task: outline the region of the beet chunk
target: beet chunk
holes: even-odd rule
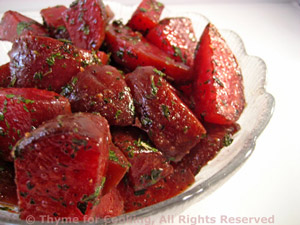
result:
[[[240,116],[245,106],[245,101],[243,79],[238,63],[234,55],[224,39],[223,39],[215,26],[209,23],[206,27],[201,37],[196,54],[194,65],[195,80],[193,88],[193,97],[195,101],[195,113],[198,118],[204,118],[205,121],[218,124],[230,124],[236,122]]]
[[[176,83],[184,83],[192,80],[192,74],[190,71],[190,67],[184,64],[185,63],[176,62],[172,59],[167,54],[157,47],[149,42],[138,32],[134,32],[129,28],[116,22],[111,25],[108,25],[106,32],[106,41],[108,48],[112,53],[112,57],[116,63],[122,66],[128,70],[133,71],[136,67],[141,66],[153,66],[158,69],[164,72],[168,77],[168,79],[172,80]]]
[[[98,50],[104,40],[105,36],[105,29],[107,17],[105,7],[102,0],[78,0],[73,2],[68,10],[64,12],[64,20],[67,30],[74,45],[80,48],[87,49],[91,50],[92,49]]]
[[[122,152],[124,153],[131,165],[129,171],[128,178],[134,189],[135,190],[140,190],[150,186],[156,183],[163,178],[173,173],[173,168],[167,161],[160,151],[153,147],[149,141],[146,134],[141,130],[137,128],[133,127],[128,127],[121,129],[112,129],[112,136],[114,144],[119,147]]]
[[[90,217],[96,216],[96,207],[100,199],[102,190],[104,185],[107,166],[110,137],[109,127],[107,121],[99,115],[83,113],[69,115],[63,115],[49,121],[27,135],[15,146],[14,150],[17,191],[19,202],[20,214],[20,218],[24,219],[29,215],[33,216],[37,221],[43,219],[43,215],[52,218],[59,218],[63,217],[76,218],[83,220],[84,216]]]
[[[50,7],[41,10],[40,13],[43,19],[44,23],[48,30],[50,36],[54,38],[61,39],[69,39],[69,34],[67,30],[66,29],[65,24],[63,18],[63,14],[67,9],[65,6],[61,5],[56,5],[58,6]]]
[[[45,121],[52,119],[59,115],[72,113],[69,101],[65,98],[53,92],[31,88],[7,88],[5,89],[0,89],[0,153],[2,158],[8,161],[12,161],[11,151],[16,142],[23,137],[25,133],[30,131],[41,124]]]
[[[130,167],[131,166],[126,157],[119,148],[112,143],[111,142],[109,149],[109,158],[107,172],[106,180],[103,192],[104,195],[117,186],[124,176],[128,171]]]
[[[196,48],[197,42],[195,34],[193,28],[191,20],[189,18],[181,17],[177,17],[175,18],[166,18],[160,21],[154,28],[150,30],[146,37],[148,41],[161,49],[165,52],[172,58],[178,62],[182,62],[189,66],[193,66],[194,58],[194,53]]]
[[[136,10],[133,14],[127,25],[134,30],[138,31],[144,34],[145,34],[151,29],[159,22],[160,16],[164,8],[163,4],[155,0],[142,0],[142,1],[139,5]]]
[[[69,97],[73,112],[98,112],[107,119],[110,125],[118,125],[122,126],[131,125],[134,120],[134,105],[130,90],[127,86],[125,80],[117,69],[108,65],[100,66],[102,65],[93,65],[88,67],[82,72],[80,72],[77,76],[73,78],[67,89],[63,91],[63,95]]]
[[[123,194],[124,202],[124,208],[126,212],[130,212],[145,207],[149,206],[168,199],[173,197],[181,193],[185,190],[192,184],[195,182],[194,177],[192,173],[189,169],[185,168],[181,168],[178,166],[174,168],[174,173],[156,183],[148,188],[136,191],[129,185],[127,180],[125,179],[119,184],[118,189]]]
[[[47,36],[48,34],[45,28],[40,24],[36,21],[21,14],[17,12],[13,11],[8,11],[6,12],[5,12],[0,23],[0,40],[6,40],[12,42],[17,38],[22,35],[26,35],[30,34],[40,36]]]
[[[240,128],[239,124],[223,125],[205,123],[207,124],[204,124],[207,131],[207,136],[202,139],[200,143],[196,145],[193,149],[191,149],[190,153],[183,158],[179,163],[182,167],[190,169],[195,176],[198,173],[202,167],[206,165],[208,161],[212,160],[224,146],[229,146],[233,141],[232,137]]]
[[[9,53],[10,59],[11,82],[15,84],[15,87],[36,87],[36,88],[52,90],[58,93],[61,93],[61,88],[67,84],[71,79],[74,76],[80,71],[81,67],[91,63],[101,63],[96,53],[92,55],[92,53],[88,51],[76,48],[68,42],[64,42],[51,38],[46,37],[24,36],[16,40],[13,45],[12,49]]]
[[[166,82],[164,78],[160,76],[161,72],[152,67],[140,67],[126,76],[126,81],[129,87],[131,88],[133,97],[136,104],[135,105],[139,118],[143,126],[142,127],[148,134],[151,140],[157,148],[163,152],[169,159],[176,161],[180,161],[184,155],[186,155],[200,140],[202,135],[205,134],[205,130],[203,126],[185,104],[180,99],[175,93],[174,88]]]

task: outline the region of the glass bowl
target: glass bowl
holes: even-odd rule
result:
[[[240,168],[243,163],[249,158],[255,147],[256,140],[268,123],[272,115],[275,101],[272,95],[266,92],[265,88],[266,72],[266,66],[263,60],[257,57],[247,55],[243,42],[239,36],[232,31],[219,29],[221,33],[233,51],[241,67],[244,80],[245,94],[247,105],[238,122],[241,126],[241,130],[235,134],[233,143],[229,146],[222,149],[220,153],[204,167],[196,177],[196,182],[185,191],[179,195],[167,200],[151,206],[113,218],[85,222],[101,224],[109,223],[120,224],[129,224],[136,223],[145,225],[150,221],[152,225],[164,215],[169,214],[175,215],[180,213],[195,202],[199,201],[221,185]],[[209,20],[205,17],[196,13],[178,13],[168,10],[167,5],[164,11],[162,17],[186,16],[192,20],[195,32],[198,39]],[[18,214],[0,210],[0,224],[47,224],[45,220],[41,223],[30,220],[26,221],[22,221],[18,218]],[[122,18],[125,23],[137,6],[127,6],[114,2],[108,2],[115,15],[115,19]],[[11,47],[11,43],[2,41],[0,44],[0,65],[9,61],[7,53]],[[41,22],[39,11],[25,12],[24,14]]]

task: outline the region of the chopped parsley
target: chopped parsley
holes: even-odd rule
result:
[[[17,28],[17,34],[20,35],[21,35],[24,30],[30,30],[32,29],[31,26],[33,22],[30,22],[22,21],[18,23]]]
[[[224,146],[229,146],[233,141],[233,140],[230,134],[226,133],[228,134],[225,134],[223,142]]]
[[[161,106],[164,117],[167,117],[165,118],[169,119],[170,113],[168,106],[167,106],[163,104]]]
[[[150,80],[151,78],[151,92],[153,96],[156,96],[158,91],[158,89],[155,84],[154,80],[154,76],[151,76]]]

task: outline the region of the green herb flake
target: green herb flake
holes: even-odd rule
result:
[[[143,141],[139,138],[136,142],[135,140],[134,143],[137,147],[142,147],[146,150],[153,152],[158,152],[158,149],[155,148],[151,146],[147,143]]]
[[[15,95],[13,94],[8,94],[7,93],[6,98],[10,99],[15,97]]]
[[[20,35],[21,35],[24,30],[32,30],[31,26],[32,24],[32,22],[28,22],[22,21],[18,23],[17,28],[17,34]]]
[[[150,80],[151,78],[151,92],[153,96],[156,96],[158,91],[158,89],[155,84],[154,80],[154,76],[151,76]]]
[[[161,106],[163,114],[165,118],[169,119],[170,113],[168,106],[167,106],[163,104]]]
[[[145,116],[143,118],[142,116],[141,122],[143,126],[150,126],[152,123],[153,122],[149,117]]]
[[[60,26],[59,27],[58,25],[57,30],[62,32],[66,32],[66,27],[62,25]]]
[[[157,182],[159,178],[161,173],[162,173],[162,169],[154,169],[152,170],[151,171],[151,180],[153,184]]]
[[[176,46],[172,46],[174,50],[174,56],[178,57],[176,56],[180,57],[181,61],[184,63],[186,63],[186,60],[183,56],[180,48]]]
[[[25,106],[27,105],[23,105],[23,109],[27,112],[29,113],[29,111],[27,107]]]
[[[166,74],[159,70],[155,68],[153,70],[154,74],[155,73],[161,77],[165,77],[166,75]]]
[[[119,162],[119,159],[114,151],[110,150],[109,151],[109,160],[116,162]]]
[[[58,52],[51,55],[51,56],[46,59],[46,62],[49,66],[53,66],[55,64],[55,60],[56,58],[60,59],[64,58],[64,56],[60,54],[62,53]]]
[[[115,115],[115,116],[116,121],[121,114],[123,112],[121,110],[117,110],[117,111]]]
[[[88,25],[84,25],[82,30],[85,35],[89,35],[90,31],[90,30]]]
[[[223,142],[224,146],[229,146],[233,141],[233,140],[230,134],[226,133],[228,134],[225,134]]]
[[[117,51],[116,54],[118,58],[122,60],[124,56],[124,50],[121,49]]]
[[[43,73],[41,72],[36,72],[34,75],[34,79],[37,80],[42,80],[43,78]]]
[[[24,103],[27,104],[32,104],[36,101],[29,99],[25,99]]]
[[[111,75],[112,75],[112,72],[110,71],[106,71],[106,74]]]
[[[141,7],[138,9],[142,12],[147,12],[147,9]]]
[[[0,121],[3,121],[4,119],[4,115],[1,111],[0,113]]]
[[[73,85],[76,85],[78,81],[78,78],[76,77],[74,77],[71,82]]]
[[[119,92],[118,96],[119,100],[123,100],[125,97],[125,92],[121,91],[122,92]]]

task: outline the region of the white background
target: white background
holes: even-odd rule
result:
[[[299,144],[300,114],[300,21],[300,8],[297,1],[279,0],[258,0],[254,1],[248,0],[209,0],[160,0],[172,10],[198,12],[205,15],[219,28],[231,29],[240,35],[244,42],[248,54],[261,57],[267,63],[267,84],[266,88],[275,98],[276,104],[274,114],[269,124],[257,141],[257,145],[253,154],[237,173],[222,186],[209,196],[191,207],[181,214],[187,221],[180,221],[178,217],[174,219],[174,224],[193,224],[191,219],[189,223],[187,219],[193,217],[212,217],[217,218],[215,224],[221,224],[220,218],[222,215],[236,217],[274,217],[276,225],[300,225],[300,148]],[[61,0],[36,1],[32,0],[23,1],[9,0],[0,0],[0,10],[41,9],[41,7],[70,2]],[[137,0],[118,0],[126,4],[139,4]],[[255,222],[242,224],[264,224]],[[199,224],[213,224],[203,222]]]

